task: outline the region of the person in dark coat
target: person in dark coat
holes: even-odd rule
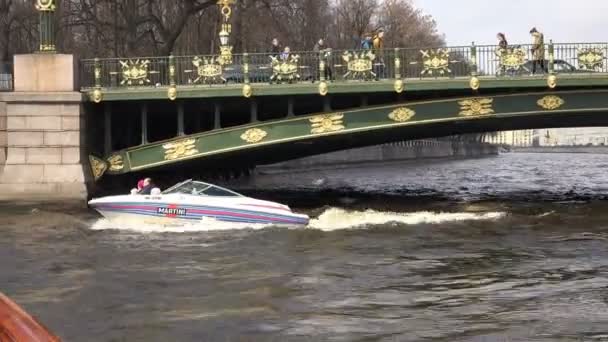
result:
[[[506,37],[504,33],[498,33],[497,36],[498,41],[498,45],[497,54],[500,59],[500,72],[503,76],[506,72],[506,68],[504,64],[503,66],[503,56],[505,56],[508,52],[508,43]]]
[[[508,48],[508,43],[506,37],[504,33],[499,33],[498,32],[497,37],[499,44],[498,44],[500,49],[505,50]]]
[[[138,194],[143,195],[150,195],[153,188],[155,188],[155,186],[151,178],[145,178],[144,181],[143,187],[138,193]]]
[[[278,58],[282,52],[282,48],[281,47],[278,39],[277,38],[273,38],[271,46],[270,53],[274,56]]]
[[[330,60],[331,53],[331,49],[326,46],[323,39],[319,39],[313,48],[313,52],[315,52],[319,60],[315,69],[318,69],[317,75],[317,79],[320,79],[320,70],[318,70],[321,58],[325,63],[325,68],[324,75],[326,79],[331,81],[332,79],[331,58]]]

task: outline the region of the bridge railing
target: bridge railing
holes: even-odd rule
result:
[[[13,67],[12,63],[0,63],[0,91],[12,91],[13,89]]]
[[[496,45],[368,50],[325,50],[320,52],[300,51],[277,54],[267,53],[235,54],[226,59],[218,55],[202,55],[128,58],[88,59],[81,61],[81,86],[83,90],[95,88],[125,88],[183,86],[224,86],[234,84],[281,84],[327,80],[343,82],[358,81],[372,81],[382,79],[429,79],[468,77],[473,75],[489,77],[525,77],[531,74],[536,65],[536,73],[607,73],[608,69],[605,59],[608,54],[608,43],[579,43],[555,44],[551,42],[545,45],[543,63],[534,63],[537,56],[531,45],[513,45],[503,50]]]

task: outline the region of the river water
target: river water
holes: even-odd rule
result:
[[[542,154],[507,154],[477,159],[360,166],[278,174],[265,174],[231,184],[250,195],[281,201],[314,217],[309,228],[301,229],[194,225],[166,232],[160,227],[141,226],[119,227],[98,218],[97,214],[65,204],[1,204],[0,209],[0,289],[37,317],[66,341],[608,341],[608,191],[607,178],[608,155]]]

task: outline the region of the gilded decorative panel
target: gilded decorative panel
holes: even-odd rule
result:
[[[451,74],[450,63],[451,63],[449,58],[450,54],[447,49],[438,49],[436,50],[421,50],[423,70],[421,72],[421,76],[426,74],[431,75],[437,73],[440,75]]]
[[[96,180],[100,179],[103,175],[107,169],[107,164],[102,160],[94,156],[90,155],[89,160],[91,168],[92,173],[95,179]]]
[[[415,111],[406,107],[402,107],[394,110],[388,115],[389,119],[390,119],[397,122],[406,122],[410,120],[410,119],[416,115]]]
[[[604,53],[601,49],[597,48],[586,48],[584,49],[579,49],[578,54],[578,64],[581,69],[592,70],[603,67],[604,59]]]
[[[318,115],[311,118],[309,120],[311,124],[311,134],[318,134],[332,132],[341,131],[345,128],[343,120],[345,115],[341,113],[337,113],[335,114],[330,114]]]
[[[117,155],[113,155],[106,160],[109,164],[109,170],[114,172],[121,171],[124,167],[123,158],[121,155],[115,154]]]
[[[190,80],[191,83],[202,83],[209,84],[223,82],[227,81],[223,77],[223,73],[224,69],[222,64],[217,57],[201,57],[197,56],[192,59],[192,64],[195,68],[195,70],[185,70],[184,73],[195,73],[195,78]]]
[[[527,61],[527,55],[526,51],[522,48],[508,48],[506,49],[498,49],[496,52],[499,58],[499,65],[506,70],[511,70],[515,71],[520,69]]]
[[[355,79],[364,80],[376,77],[376,75],[373,71],[373,63],[376,57],[371,51],[364,51],[359,53],[355,52],[350,52],[346,51],[342,56],[342,58],[346,64],[347,72],[342,76],[346,79]]]
[[[475,98],[473,99],[469,99],[458,102],[460,106],[460,111],[458,115],[468,117],[489,115],[495,113],[492,107],[493,99],[489,98]]]
[[[544,109],[549,110],[554,110],[559,108],[565,104],[565,101],[561,98],[557,96],[553,95],[549,95],[544,97],[537,101],[537,104]]]
[[[300,55],[289,55],[289,57],[285,59],[281,59],[274,56],[270,56],[271,60],[271,65],[273,73],[271,77],[271,81],[275,81],[279,82],[283,81],[287,81],[289,82],[298,80],[300,78],[299,71],[299,63]]]
[[[184,139],[182,140],[162,145],[165,153],[164,160],[174,160],[179,159],[197,154],[199,152],[196,148],[195,144],[196,140],[194,139]]]
[[[267,136],[267,132],[261,129],[257,128],[251,128],[253,129],[249,129],[243,133],[240,137],[243,140],[249,143],[256,143],[261,141]]]
[[[123,61],[119,61],[121,68],[121,80],[120,84],[129,86],[136,85],[143,85],[150,84],[151,80],[149,79],[149,75],[159,73],[156,71],[150,71],[149,68],[150,64],[150,60],[142,60],[138,59],[134,61],[132,60]],[[111,74],[117,74],[112,72]]]

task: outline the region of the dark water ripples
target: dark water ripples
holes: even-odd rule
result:
[[[319,218],[311,229],[213,230],[214,226],[178,233],[165,233],[141,227],[92,230],[97,220],[94,214],[73,207],[0,204],[0,289],[27,308],[67,341],[607,341],[608,333],[608,204],[603,200],[606,193],[604,169],[608,156],[572,155],[509,155],[495,158],[446,162],[428,162],[413,166],[393,165],[257,177],[254,182],[237,184],[242,189],[280,199]],[[332,196],[312,197],[319,190]],[[261,193],[257,188],[276,189]]]

